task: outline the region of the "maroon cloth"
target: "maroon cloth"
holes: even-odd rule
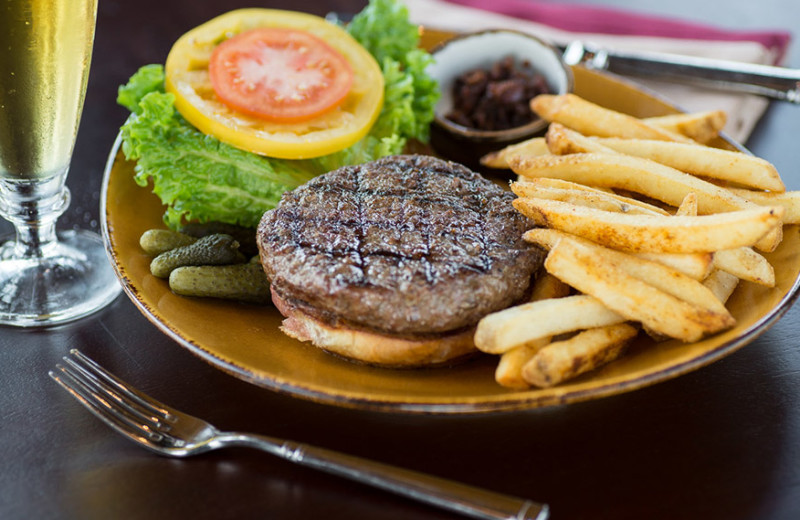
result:
[[[792,36],[790,32],[781,30],[761,31],[730,30],[693,22],[650,15],[634,13],[613,8],[546,2],[535,0],[445,0],[451,3],[485,10],[534,22],[572,32],[584,32],[621,35],[649,36],[721,41],[754,41],[769,49],[777,50],[775,63],[781,63]]]

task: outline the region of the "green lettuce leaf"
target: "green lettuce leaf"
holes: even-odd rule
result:
[[[130,79],[126,85],[121,86],[118,90],[117,102],[124,107],[135,114],[140,114],[143,108],[138,105],[145,95],[152,92],[164,92],[164,70],[162,66],[153,64],[141,67]]]
[[[251,227],[256,225],[265,210],[277,204],[283,192],[295,188],[319,173],[300,161],[276,161],[229,146],[194,129],[174,110],[174,95],[156,91],[144,95],[137,104],[138,114],[131,117],[122,129],[123,152],[128,159],[136,160],[135,181],[144,187],[152,180],[153,191],[167,207],[164,219],[168,226],[174,229],[186,221],[217,221]]]
[[[152,183],[153,191],[167,207],[163,220],[173,230],[188,221],[218,221],[254,228],[265,211],[276,206],[283,192],[293,189],[317,175],[346,165],[357,164],[402,152],[409,138],[427,142],[429,125],[433,118],[433,107],[439,97],[437,83],[424,72],[431,60],[429,53],[419,49],[417,27],[409,23],[407,9],[396,0],[372,0],[346,29],[381,63],[385,83],[384,104],[377,120],[366,137],[349,148],[322,157],[306,160],[285,160],[264,157],[237,149],[197,130],[174,109],[174,96],[164,92],[164,71],[162,65],[145,65],[118,91],[118,103],[130,110],[132,115],[122,128],[123,151],[127,159],[137,161],[134,180],[143,187]]]
[[[434,107],[439,98],[439,90],[436,81],[426,73],[426,69],[434,60],[429,53],[419,48],[419,28],[410,22],[407,8],[396,0],[371,0],[367,6],[345,27],[349,34],[371,53],[381,65],[386,85],[384,107],[371,133],[384,137],[395,135],[427,142],[429,134],[429,126],[434,116]]]

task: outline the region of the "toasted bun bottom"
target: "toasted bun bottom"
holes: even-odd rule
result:
[[[474,328],[458,333],[430,338],[414,339],[395,337],[369,331],[332,326],[317,319],[288,303],[272,290],[272,298],[277,308],[285,318],[280,329],[289,336],[301,341],[308,341],[319,348],[352,360],[368,364],[390,367],[407,368],[450,364],[461,358],[476,352],[474,344]]]

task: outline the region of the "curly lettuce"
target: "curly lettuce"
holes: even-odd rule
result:
[[[396,0],[372,0],[345,29],[376,58],[382,69],[385,83],[384,104],[378,118],[366,137],[348,148],[319,158],[304,160],[289,160],[270,158],[239,150],[197,130],[174,109],[174,96],[164,91],[164,70],[162,65],[145,65],[118,92],[118,102],[133,113],[122,129],[122,149],[127,159],[136,161],[135,180],[141,187],[152,183],[153,191],[167,207],[163,221],[174,230],[187,221],[217,221],[254,228],[264,212],[276,206],[282,193],[300,185],[317,175],[346,165],[357,164],[402,152],[409,138],[427,143],[429,125],[433,118],[433,108],[438,98],[438,84],[425,72],[432,59],[428,53],[418,48],[419,38],[416,26],[409,22],[407,9]]]
[[[388,135],[397,134],[427,142],[429,127],[434,115],[433,110],[439,98],[439,90],[436,81],[426,73],[426,68],[433,62],[432,55],[419,47],[419,31],[417,26],[410,23],[407,7],[395,0],[371,0],[367,7],[355,16],[346,28],[350,35],[371,53],[381,65],[386,83],[386,99],[383,110],[376,126],[379,132],[384,132]]]

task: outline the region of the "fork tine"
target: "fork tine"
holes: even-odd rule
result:
[[[147,427],[136,422],[126,416],[96,393],[92,388],[78,378],[66,367],[57,363],[56,367],[62,374],[57,374],[52,370],[48,372],[49,376],[65,389],[99,419],[115,430],[144,444],[161,440],[163,436]]]
[[[131,400],[139,405],[143,409],[149,412],[169,421],[174,421],[175,417],[172,409],[166,405],[139,391],[137,389],[106,370],[90,358],[82,353],[77,349],[71,349],[69,352],[72,358],[63,358],[69,363],[80,370],[89,377],[105,382],[106,385],[114,389],[116,393]]]
[[[146,408],[120,394],[117,390],[75,361],[71,358],[63,357],[68,366],[57,365],[60,370],[79,382],[110,407],[116,408],[118,412],[124,415],[129,419],[148,428],[159,428],[165,425],[161,416],[154,413],[151,408]]]

